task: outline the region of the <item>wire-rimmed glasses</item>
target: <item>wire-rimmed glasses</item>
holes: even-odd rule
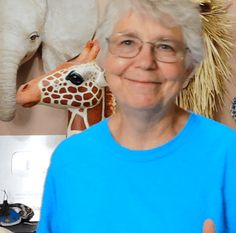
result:
[[[161,39],[155,42],[149,42],[143,41],[138,37],[134,35],[125,33],[115,33],[110,36],[110,37],[106,39],[108,43],[108,48],[111,54],[112,54],[118,57],[125,58],[133,58],[137,56],[140,52],[141,51],[144,44],[150,44],[152,47],[152,51],[155,58],[158,61],[166,63],[174,63],[178,61],[183,59],[185,54],[186,48],[183,43],[181,43],[178,41],[167,39]]]

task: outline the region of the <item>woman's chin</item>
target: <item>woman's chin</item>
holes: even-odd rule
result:
[[[130,100],[127,99],[124,104],[126,107],[131,109],[143,111],[151,111],[160,108],[160,106],[164,106],[163,105],[162,101],[153,101],[153,99],[137,98]]]

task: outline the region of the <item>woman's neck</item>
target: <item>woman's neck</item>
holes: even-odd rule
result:
[[[109,127],[112,134],[115,139],[123,146],[127,148],[136,150],[149,149],[159,146],[167,142],[177,135],[184,126],[188,118],[189,114],[185,111],[176,106],[175,106],[165,111],[155,111],[157,112],[149,111],[140,111],[136,110],[120,111],[111,118],[109,122]]]

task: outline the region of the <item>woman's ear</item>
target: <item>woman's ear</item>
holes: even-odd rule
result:
[[[183,84],[183,89],[187,87],[190,82],[190,80],[191,80],[193,79],[197,69],[197,67],[194,63],[193,65],[190,65],[186,70],[186,78]]]

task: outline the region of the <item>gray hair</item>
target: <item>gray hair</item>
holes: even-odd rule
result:
[[[198,5],[194,3],[190,0],[110,0],[108,5],[102,18],[97,29],[97,34],[96,36],[100,43],[101,49],[102,47],[100,57],[103,57],[107,50],[107,44],[105,38],[109,37],[112,33],[113,28],[116,22],[126,13],[130,11],[137,11],[141,13],[147,14],[157,19],[166,26],[181,26],[183,33],[184,41],[189,50],[191,54],[191,61],[186,61],[187,63],[196,64],[200,63],[203,57],[203,44],[201,20]],[[170,22],[164,15],[168,15],[173,18],[174,22]]]

